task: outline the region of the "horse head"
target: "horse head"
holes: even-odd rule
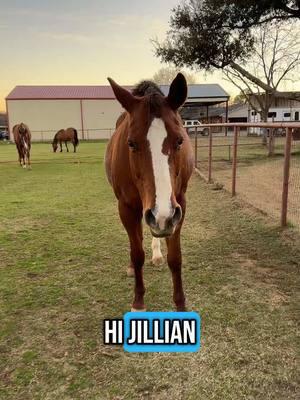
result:
[[[19,126],[19,133],[23,135],[27,132],[27,130],[26,126],[22,121]]]

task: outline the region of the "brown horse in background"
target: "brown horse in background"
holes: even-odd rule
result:
[[[292,137],[294,141],[300,141],[300,128],[294,128],[292,132]]]
[[[62,152],[62,143],[64,142],[68,153],[69,151],[67,144],[68,141],[72,142],[74,149],[74,153],[76,152],[76,148],[79,144],[78,134],[76,129],[74,128],[68,128],[66,129],[62,129],[58,131],[55,135],[52,143],[53,151],[56,152],[58,147],[58,142],[60,145],[60,152]]]
[[[21,167],[26,168],[27,165],[29,169],[30,168],[31,168],[30,158],[31,142],[31,134],[29,129],[27,125],[23,123],[21,123],[16,125],[13,128],[13,134],[19,157],[19,162]]]
[[[178,110],[186,100],[187,92],[186,80],[182,74],[178,74],[170,86],[169,94],[166,98],[161,91],[153,82],[145,81],[139,84],[131,93],[109,78],[110,83],[116,97],[127,112],[123,118],[119,117],[117,128],[108,145],[106,155],[106,171],[108,179],[118,200],[118,206],[120,217],[129,237],[131,263],[127,271],[128,275],[135,276],[135,293],[132,305],[132,310],[142,311],[145,307],[144,302],[145,289],[143,279],[143,266],[145,258],[143,243],[142,218],[144,217],[152,235],[153,264],[160,264],[163,260],[160,245],[160,238],[166,238],[167,250],[167,261],[172,274],[173,284],[173,298],[178,311],[185,311],[185,298],[182,285],[181,270],[182,261],[181,256],[180,234],[185,214],[186,204],[185,197],[188,181],[193,171],[194,165],[193,154],[189,138],[183,126]]]

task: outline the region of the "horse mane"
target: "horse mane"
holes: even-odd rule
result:
[[[157,94],[157,93],[163,96],[164,96],[163,92],[161,90],[158,86],[158,85],[153,82],[148,80],[144,80],[137,84],[133,90],[132,89],[132,94],[135,96],[141,97],[146,95]]]
[[[58,141],[57,137],[58,135],[63,129],[59,129],[61,130],[58,130],[56,134],[54,136],[53,140],[53,144],[56,144]]]
[[[137,84],[133,90],[132,89],[132,94],[135,96],[140,97],[147,96],[148,98],[150,109],[150,113],[157,117],[160,117],[160,111],[162,104],[164,100],[164,95],[159,86],[152,81],[146,80],[144,80]]]

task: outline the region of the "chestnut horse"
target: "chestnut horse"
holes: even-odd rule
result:
[[[58,147],[58,141],[60,145],[60,152],[62,152],[62,142],[64,142],[68,153],[69,151],[67,144],[68,141],[71,141],[73,145],[74,149],[74,154],[76,151],[76,147],[77,147],[79,143],[77,130],[73,128],[67,128],[66,130],[64,129],[59,130],[55,135],[52,144],[53,150],[55,153]]]
[[[144,299],[143,267],[145,256],[142,243],[143,239],[142,222],[143,215],[153,237],[152,242],[153,257],[152,262],[159,265],[163,260],[160,245],[160,238],[166,237],[167,251],[167,261],[172,274],[174,292],[173,297],[177,310],[181,311],[185,310],[185,298],[182,285],[181,270],[181,257],[180,234],[185,214],[186,204],[185,197],[188,181],[193,171],[194,165],[193,154],[189,138],[183,126],[178,110],[186,100],[187,92],[187,85],[184,76],[179,73],[171,84],[167,98],[153,82],[145,81],[139,84],[131,93],[109,78],[108,79],[117,99],[127,112],[124,118],[120,120],[107,148],[105,163],[107,176],[117,198],[120,218],[127,232],[129,238],[131,263],[127,271],[128,275],[135,276],[135,293],[132,307],[133,311],[145,310]]]
[[[21,167],[26,168],[26,167],[31,168],[30,158],[31,142],[31,134],[29,129],[27,125],[23,123],[22,123],[15,125],[13,128],[13,134],[19,157],[19,162]]]

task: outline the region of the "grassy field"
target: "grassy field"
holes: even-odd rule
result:
[[[13,145],[0,145],[0,400],[107,399],[163,399],[278,400],[299,398],[299,288],[300,238],[295,231],[276,228],[271,220],[231,198],[226,192],[213,190],[195,175],[192,179],[188,193],[188,211],[183,236],[184,281],[189,309],[199,311],[202,317],[202,349],[196,354],[126,354],[121,347],[103,346],[101,329],[103,318],[121,317],[130,307],[133,290],[133,280],[126,277],[128,243],[116,211],[116,202],[104,176],[103,157],[105,147],[103,143],[80,143],[78,154],[52,154],[47,144],[34,144],[32,151],[33,171],[22,170],[16,163],[16,151]],[[145,265],[146,303],[148,310],[173,310],[170,275],[167,266],[153,267],[150,262],[150,235],[145,229],[145,246],[147,250],[147,260]]]

